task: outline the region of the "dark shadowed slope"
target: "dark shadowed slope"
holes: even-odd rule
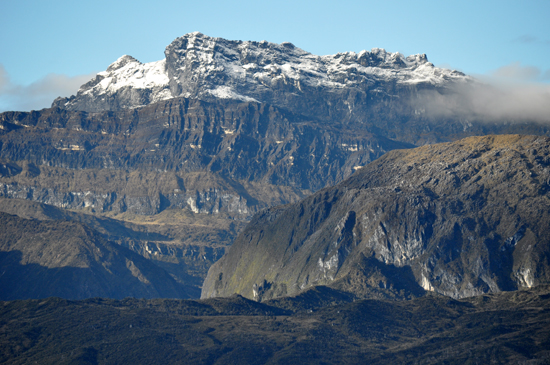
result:
[[[0,269],[0,299],[7,300],[33,298],[42,298],[56,296],[71,299],[98,297],[123,298],[127,297],[148,298],[158,297],[177,298],[197,297],[196,289],[192,286],[178,283],[165,271],[136,253],[106,240],[98,233],[87,226],[80,223],[65,221],[42,221],[26,219],[0,212]]]

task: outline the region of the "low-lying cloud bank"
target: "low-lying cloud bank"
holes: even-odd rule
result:
[[[18,85],[11,82],[9,76],[2,65],[0,65],[0,112],[7,111],[23,111],[38,110],[44,108],[50,107],[53,100],[60,96],[68,96],[76,94],[80,86],[93,78],[96,73],[71,77],[65,75],[55,74],[50,74],[43,78],[27,86]]]
[[[544,72],[533,66],[521,66],[518,62],[497,69],[489,76],[478,76],[470,82],[452,85],[443,92],[431,91],[420,92],[417,99],[413,101],[415,109],[432,118],[452,118],[473,119],[483,121],[521,122],[526,121],[544,123],[550,123],[550,83],[544,82],[550,79],[550,70]]]
[[[528,121],[550,123],[550,85],[532,84],[515,85],[488,82],[484,80],[483,82],[475,82],[468,84],[453,85],[443,94],[436,91],[428,91],[420,93],[414,107],[432,118],[460,118],[490,121],[496,121],[500,120],[509,122],[518,121]]]

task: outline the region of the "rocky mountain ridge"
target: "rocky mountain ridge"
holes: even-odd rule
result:
[[[202,297],[225,296],[235,293],[257,300],[295,294],[314,285],[331,285],[367,296],[371,295],[373,289],[383,288],[398,292],[402,289],[404,280],[412,280],[415,285],[408,285],[409,291],[421,288],[457,298],[528,287],[546,283],[550,280],[550,230],[550,141],[547,137],[525,136],[489,136],[469,138],[452,143],[425,146],[417,149],[392,151],[358,171],[347,180],[331,188],[324,189],[297,203],[269,209],[257,215],[249,225],[237,238],[227,254],[211,268],[203,286]],[[373,259],[383,265],[377,271],[372,269],[377,265],[361,263]]]
[[[393,53],[377,48],[359,53],[349,52],[325,56],[317,56],[302,50],[287,42],[278,44],[268,42],[236,41],[210,37],[195,31],[174,40],[165,50],[165,60],[144,64],[127,55],[122,56],[87,84],[83,85],[74,97],[56,100],[53,105],[70,110],[96,111],[138,107],[159,101],[177,97],[185,97],[205,100],[230,99],[264,102],[282,106],[279,98],[284,94],[298,93],[303,98],[308,98],[307,94],[333,94],[345,89],[368,89],[380,82],[392,82],[405,85],[429,84],[433,85],[446,83],[451,80],[465,82],[472,80],[459,72],[434,67],[424,54],[405,57],[398,53]],[[385,92],[374,88],[374,92]]]
[[[268,42],[234,41],[212,37],[196,32],[179,37],[166,47],[164,60],[143,64],[128,55],[122,56],[92,80],[82,86],[76,95],[56,100],[52,105],[66,110],[96,112],[132,109],[182,97],[216,103],[230,100],[251,103],[267,104],[319,122],[325,126],[345,126],[355,131],[367,131],[375,135],[416,145],[449,141],[473,135],[513,133],[549,135],[547,125],[520,117],[485,119],[483,115],[459,112],[470,107],[463,93],[485,87],[483,83],[460,72],[432,66],[425,54],[406,56],[376,48],[369,51],[339,53],[335,55],[317,56],[300,49],[289,43],[276,44]],[[441,108],[455,111],[449,114],[438,115]]]

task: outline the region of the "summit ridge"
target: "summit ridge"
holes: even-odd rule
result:
[[[380,48],[374,48],[370,51],[337,53],[333,55],[318,56],[305,51],[288,42],[278,44],[265,41],[235,41],[211,37],[195,31],[178,38],[166,47],[164,59],[144,64],[127,55],[121,57],[88,83],[84,84],[73,97],[56,99],[53,104],[64,109],[95,112],[108,110],[112,111],[143,106],[159,101],[180,97],[194,98],[209,101],[220,98],[257,102],[266,102],[293,109],[299,104],[309,103],[307,94],[339,96],[351,93],[386,93],[381,84],[392,83],[403,85],[443,85],[449,82],[469,82],[470,78],[459,72],[436,67],[429,61],[424,53],[406,57],[399,53],[392,53]],[[296,97],[306,100],[298,103]]]

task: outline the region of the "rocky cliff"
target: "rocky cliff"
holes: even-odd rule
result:
[[[378,288],[385,288],[395,292],[404,288],[413,293],[421,288],[458,298],[535,286],[550,281],[550,138],[509,135],[467,138],[453,143],[432,145],[410,150],[392,151],[358,171],[350,178],[334,187],[322,190],[298,203],[269,209],[257,215],[237,239],[227,254],[211,268],[203,286],[202,297],[225,296],[235,293],[259,300],[298,293],[311,286],[327,284],[362,295]],[[406,286],[406,280],[411,280],[413,284]]]
[[[138,109],[115,112],[90,113],[51,109],[28,113],[7,112],[0,115],[0,123],[4,126],[0,133],[0,196],[28,199],[74,209],[91,207],[97,211],[132,212],[140,214],[156,214],[168,207],[188,209],[196,213],[221,214],[239,219],[248,219],[256,212],[266,207],[293,201],[325,186],[335,183],[352,174],[355,170],[392,149],[412,146],[334,123],[332,126],[264,104],[231,101],[213,104],[191,99],[173,99]]]

